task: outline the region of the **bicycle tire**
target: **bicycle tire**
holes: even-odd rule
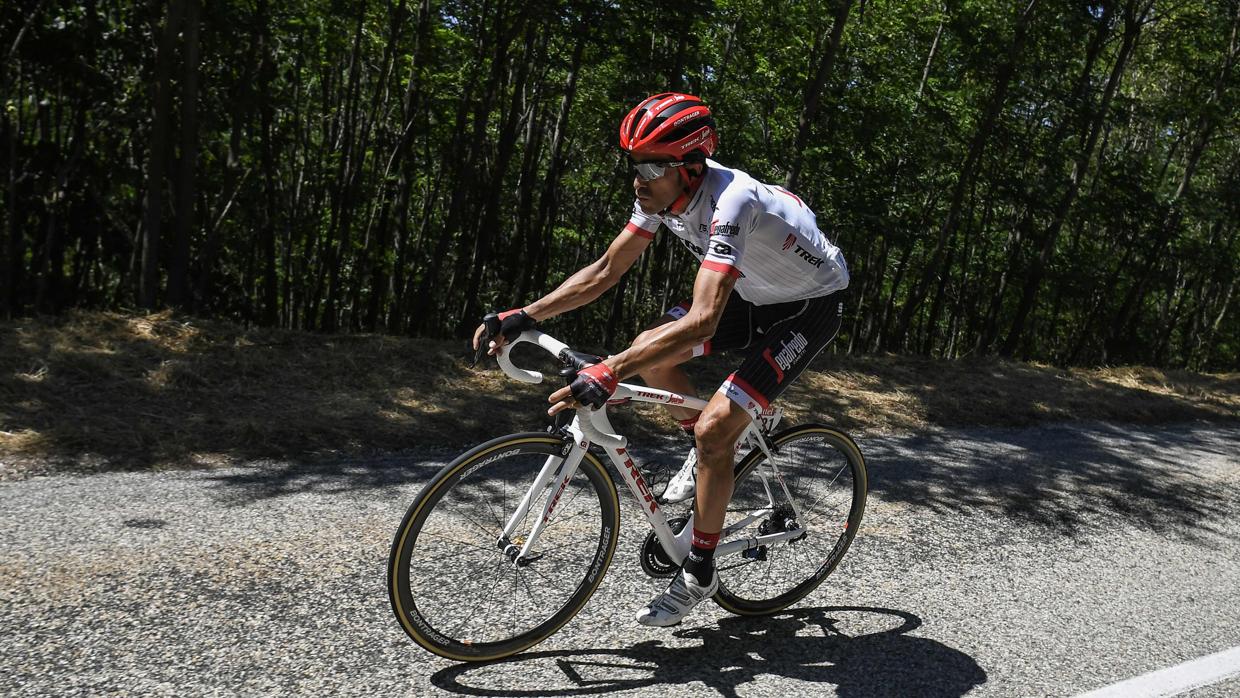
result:
[[[571,443],[545,433],[523,433],[500,437],[472,449],[445,466],[424,488],[409,507],[394,537],[389,558],[388,583],[391,606],[405,632],[420,646],[447,659],[472,662],[498,659],[525,650],[552,635],[581,609],[601,583],[616,548],[620,522],[618,496],[613,479],[594,455],[587,452],[573,476],[560,491],[555,511],[524,566],[513,565],[498,543],[503,527],[547,458],[563,457]],[[518,546],[541,513],[551,485],[538,494],[510,540]],[[530,585],[554,585],[535,594]]]
[[[765,546],[715,561],[721,584],[713,600],[727,611],[740,615],[766,615],[780,611],[810,594],[835,570],[854,539],[864,512],[869,483],[863,455],[850,437],[836,429],[820,424],[806,424],[783,430],[772,437],[780,473],[801,510],[801,517],[791,517],[807,534],[801,539]],[[770,505],[760,478],[754,474],[767,457],[761,450],[754,449],[736,465],[736,483],[724,527],[750,513]],[[779,506],[786,498],[774,477],[769,484],[781,513],[764,517],[767,526],[780,531],[792,509]],[[721,543],[741,537],[753,537],[757,531],[757,523],[721,539]],[[841,500],[848,497],[846,508]],[[846,476],[851,482],[840,482]]]

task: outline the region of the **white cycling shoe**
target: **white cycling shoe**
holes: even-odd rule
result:
[[[670,481],[662,496],[665,502],[680,502],[693,497],[696,487],[697,463],[697,453],[695,447],[691,447],[685,460],[680,469]]]
[[[714,595],[719,588],[719,578],[717,573],[712,575],[711,584],[704,586],[700,585],[696,577],[682,569],[674,578],[666,591],[653,599],[649,604],[638,611],[636,619],[639,623],[649,626],[664,627],[679,624],[685,615],[703,600]]]

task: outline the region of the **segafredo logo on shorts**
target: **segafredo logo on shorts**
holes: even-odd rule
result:
[[[796,243],[796,238],[794,234],[788,234],[783,244],[782,248],[785,252],[792,247]]]
[[[773,355],[770,348],[763,351],[763,356],[776,372],[777,382],[782,383],[784,373],[800,356],[808,346],[808,341],[801,333],[795,332],[788,342],[781,342],[781,349]]]

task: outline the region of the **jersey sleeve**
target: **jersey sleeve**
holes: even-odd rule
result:
[[[709,229],[708,248],[702,262],[702,267],[737,277],[743,276],[740,269],[747,236],[753,229],[756,216],[754,208],[760,203],[751,196],[737,195],[730,191],[725,191],[718,202]]]
[[[635,199],[632,214],[628,223],[624,228],[624,232],[631,232],[647,239],[653,239],[661,223],[660,217],[644,213]]]

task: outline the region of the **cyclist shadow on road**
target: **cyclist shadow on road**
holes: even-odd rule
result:
[[[986,672],[968,655],[934,640],[907,634],[922,624],[917,616],[900,610],[860,607],[824,607],[796,610],[762,618],[726,617],[715,626],[703,626],[672,632],[681,640],[701,640],[699,645],[671,647],[658,640],[645,641],[628,648],[598,648],[527,653],[493,663],[456,665],[433,674],[430,681],[440,689],[468,695],[545,696],[575,696],[654,687],[667,691],[697,683],[723,696],[738,696],[738,687],[760,682],[778,692],[781,678],[832,686],[839,697],[902,696],[958,697],[987,681]],[[874,632],[867,629],[894,621],[899,626]]]

